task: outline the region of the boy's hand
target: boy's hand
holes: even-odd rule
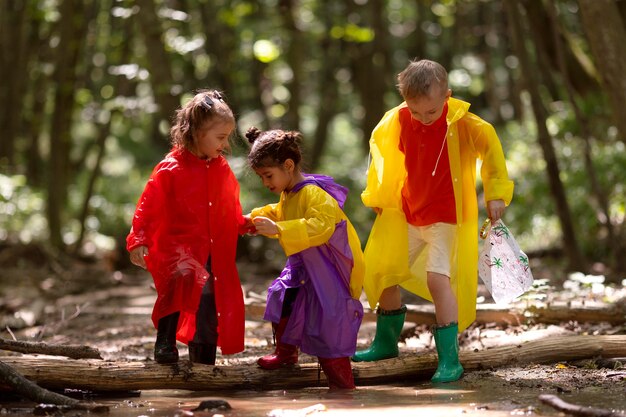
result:
[[[279,229],[275,222],[268,218],[259,216],[260,217],[255,217],[252,221],[258,233],[269,236],[277,235],[279,233]]]
[[[145,246],[141,246],[134,248],[130,253],[130,259],[132,263],[144,269],[148,268],[147,267],[144,257],[148,255],[148,248]]]
[[[506,208],[505,201],[501,200],[492,200],[487,202],[487,212],[492,224],[499,220],[502,216]]]

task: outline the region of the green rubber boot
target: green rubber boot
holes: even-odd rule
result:
[[[459,361],[458,356],[459,347],[458,346],[458,323],[452,323],[443,327],[435,327],[433,331],[439,360],[438,367],[435,373],[431,379],[431,382],[435,383],[450,382],[458,380],[462,375],[464,370]]]
[[[378,309],[376,332],[375,337],[370,347],[365,350],[356,352],[352,359],[353,361],[358,362],[364,361],[368,362],[397,357],[399,353],[397,343],[404,323],[407,307],[403,306],[397,310],[386,310]]]

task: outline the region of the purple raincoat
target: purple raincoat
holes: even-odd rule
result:
[[[286,288],[299,288],[286,329],[282,337],[282,342],[299,346],[304,353],[325,358],[349,357],[355,353],[357,336],[363,315],[363,308],[359,300],[352,298],[350,291],[351,272],[354,265],[353,253],[348,240],[348,220],[341,220],[336,224],[334,233],[325,244],[311,247],[289,256],[280,277],[273,281],[268,290],[267,305],[264,318],[275,323],[280,321]],[[332,196],[342,209],[348,189],[335,183],[331,177],[320,175],[305,174],[305,180],[297,184],[289,193],[297,193],[308,185],[316,185]]]

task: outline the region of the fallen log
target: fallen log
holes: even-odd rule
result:
[[[475,322],[479,324],[494,323],[501,325],[519,325],[530,322],[537,323],[553,324],[572,321],[583,322],[607,322],[617,326],[626,323],[626,308],[617,304],[607,307],[577,307],[559,306],[541,307],[531,306],[524,310],[513,307],[504,307],[494,304],[478,304]],[[436,323],[433,304],[426,305],[407,305],[406,322],[431,325]],[[266,305],[258,303],[246,304],[246,316],[255,320],[262,320]],[[377,319],[375,311],[365,308],[363,322],[375,322]]]
[[[88,346],[80,345],[52,345],[42,342],[38,342],[16,341],[0,338],[0,350],[14,351],[15,352],[30,354],[41,354],[57,356],[65,356],[74,359],[102,359],[102,357],[97,349]]]
[[[313,363],[272,371],[264,371],[255,365],[233,366],[212,366],[193,364],[186,360],[170,365],[160,365],[151,361],[141,362],[112,362],[100,360],[70,360],[62,358],[6,357],[2,359],[29,379],[46,388],[55,389],[73,388],[100,391],[141,390],[154,389],[219,390],[247,389],[262,390],[327,386],[324,376],[319,382],[317,364]],[[626,336],[622,335],[606,336],[566,336],[528,342],[522,345],[501,347],[476,351],[461,351],[460,358],[466,372],[532,363],[539,364],[578,360],[595,357],[609,358],[626,356]],[[423,380],[431,377],[437,366],[437,359],[434,353],[405,355],[384,361],[352,364],[356,385],[370,385],[412,380]]]
[[[557,410],[569,415],[585,417],[626,417],[626,413],[622,411],[603,409],[591,407],[577,405],[566,402],[555,395],[544,394],[539,396],[539,400],[544,403],[551,406]]]

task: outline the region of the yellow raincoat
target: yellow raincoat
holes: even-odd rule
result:
[[[307,185],[298,193],[281,192],[280,202],[251,210],[251,218],[262,216],[275,221],[281,233],[273,237],[278,239],[287,256],[297,253],[311,247],[326,244],[335,231],[335,225],[344,220],[347,222],[348,241],[353,257],[354,264],[350,278],[350,293],[352,297],[358,300],[362,291],[364,268],[363,254],[357,233],[345,214],[335,199],[320,187],[313,185]]]
[[[465,330],[476,318],[478,243],[478,209],[476,193],[476,160],[481,158],[481,177],[483,182],[485,201],[501,199],[508,205],[512,198],[514,183],[509,180],[504,156],[500,142],[493,127],[488,123],[468,111],[470,104],[451,97],[448,101],[447,125],[447,146],[456,205],[457,233],[451,259],[451,287],[458,300],[459,331]],[[402,207],[401,192],[407,174],[404,162],[404,155],[398,148],[400,131],[399,110],[407,104],[403,103],[387,112],[372,133],[370,140],[370,153],[371,161],[367,175],[367,185],[361,196],[365,206],[382,208],[382,214],[378,215],[372,228],[365,250],[365,272],[364,287],[371,309],[375,308],[383,290],[388,287],[398,285],[415,294],[432,301],[427,285],[425,268],[426,254],[422,253],[409,270],[408,261],[408,227]]]

